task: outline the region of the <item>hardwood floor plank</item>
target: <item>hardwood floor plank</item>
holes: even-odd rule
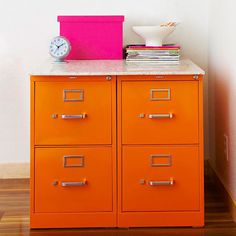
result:
[[[233,221],[223,197],[220,192],[206,175],[205,180],[205,192],[206,226],[203,228],[192,228],[188,227],[184,228],[140,228],[118,229],[57,229],[35,230],[29,230],[29,179],[13,180],[15,179],[7,180],[0,180],[0,236],[96,236],[164,236],[236,236],[236,225]]]

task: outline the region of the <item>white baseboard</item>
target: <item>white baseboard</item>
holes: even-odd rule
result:
[[[0,179],[12,179],[25,178],[29,178],[30,176],[30,164],[28,163],[0,163]]]

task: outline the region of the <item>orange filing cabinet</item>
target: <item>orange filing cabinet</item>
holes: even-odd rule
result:
[[[203,101],[203,74],[186,74],[163,75],[133,74],[112,73],[108,70],[104,75],[94,74],[72,76],[68,75],[31,75],[31,185],[30,228],[70,228],[93,227],[156,227],[189,226],[199,227],[204,225],[204,192]]]

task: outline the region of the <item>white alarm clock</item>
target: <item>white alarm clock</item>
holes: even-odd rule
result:
[[[60,62],[58,63],[64,62],[65,57],[70,53],[71,47],[69,40],[62,36],[57,36],[51,40],[49,48],[49,52],[52,57],[56,59],[55,62]]]

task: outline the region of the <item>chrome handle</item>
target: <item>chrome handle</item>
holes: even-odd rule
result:
[[[85,119],[87,115],[84,113],[83,114],[73,115],[64,115],[66,114],[61,115],[61,118],[64,119]]]
[[[165,114],[149,114],[148,117],[150,119],[158,119],[167,118],[172,119],[174,115],[173,113],[167,113]]]
[[[64,187],[78,187],[87,185],[87,181],[85,179],[84,181],[76,182],[61,182],[61,186]]]
[[[174,179],[173,178],[169,178],[171,179],[167,181],[149,181],[149,185],[152,186],[164,186],[169,185],[167,186],[171,185],[170,186],[174,185]]]

